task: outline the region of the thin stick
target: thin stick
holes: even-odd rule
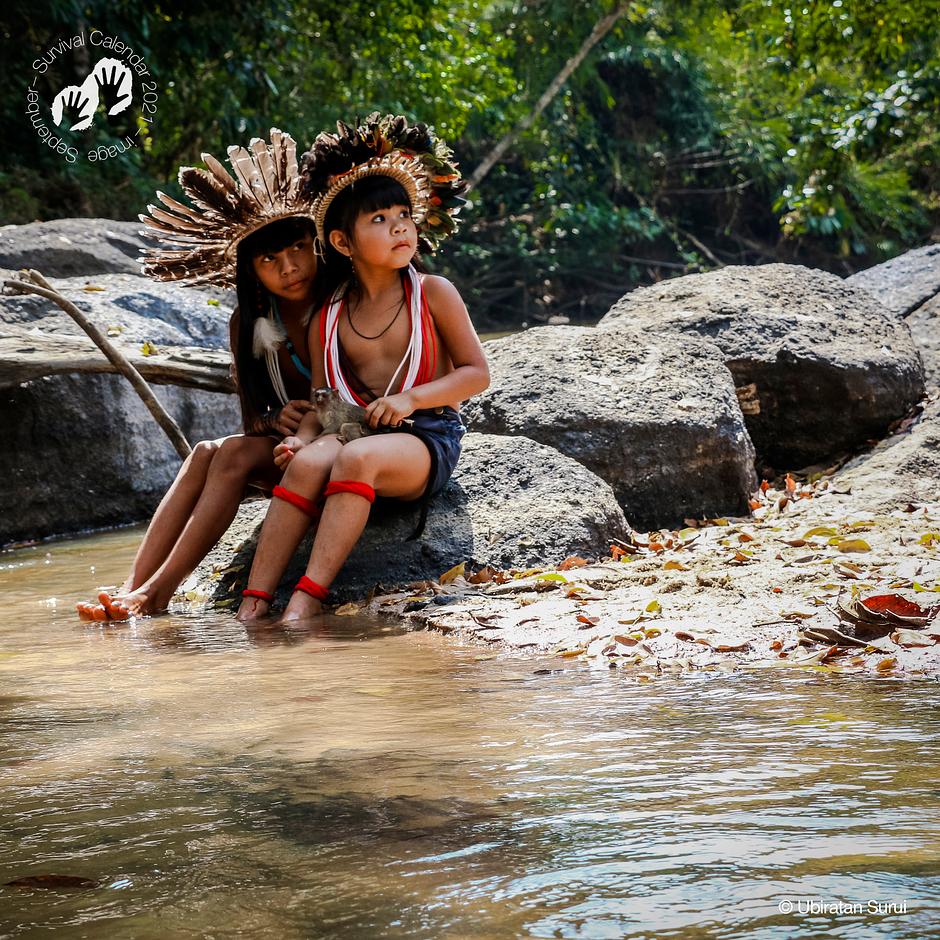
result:
[[[532,126],[591,50],[610,30],[619,18],[625,14],[630,6],[630,1],[618,5],[616,9],[598,22],[575,55],[569,59],[544,92],[530,113],[502,138],[478,166],[470,177],[469,188],[475,188],[484,179],[514,141],[519,136]]]
[[[167,435],[182,460],[188,457],[192,450],[184,434],[172,416],[163,408],[146,381],[132,364],[107,338],[104,333],[73,304],[55,290],[38,271],[30,269],[25,272],[30,281],[14,280],[5,280],[3,285],[27,293],[35,293],[53,302],[68,314],[86,333],[111,362],[129,381],[159,425]]]

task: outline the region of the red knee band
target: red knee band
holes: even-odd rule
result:
[[[294,590],[303,592],[321,601],[325,601],[329,594],[329,590],[305,575],[298,582]]]
[[[278,485],[273,488],[272,497],[284,500],[302,511],[313,519],[319,518],[321,510],[317,503],[283,487]]]
[[[363,482],[348,480],[329,481],[324,492],[324,498],[338,493],[347,492],[360,496],[366,499],[370,504],[374,502],[376,496],[374,488],[370,485]]]
[[[265,591],[253,589],[246,589],[242,591],[242,597],[249,597],[258,598],[270,603],[274,599],[273,594]]]

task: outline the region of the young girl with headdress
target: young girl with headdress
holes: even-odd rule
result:
[[[343,443],[333,434],[323,434],[316,411],[306,414],[296,433],[274,449],[277,462],[287,469],[266,515],[238,619],[249,622],[266,614],[280,577],[313,519],[319,522],[309,564],[283,615],[285,620],[303,619],[319,612],[330,585],[363,531],[375,496],[425,502],[443,487],[456,465],[464,429],[458,413],[460,402],[488,387],[489,373],[483,352],[465,306],[454,286],[444,278],[421,274],[414,262],[418,246],[429,249],[453,231],[465,188],[448,148],[422,124],[409,126],[403,117],[373,115],[356,128],[339,123],[337,134],[320,134],[304,161],[305,190],[313,197],[318,240],[323,256],[318,274],[317,308],[308,333],[314,388],[328,386],[344,401],[364,406],[370,427],[384,432]]]
[[[140,216],[165,244],[147,250],[144,272],[157,279],[236,286],[238,303],[230,322],[232,373],[241,406],[244,433],[196,444],[155,513],[125,581],[117,593],[99,593],[99,604],[78,604],[81,619],[113,620],[165,611],[178,586],[227,529],[250,482],[271,489],[282,476],[272,450],[283,437],[295,433],[309,408],[310,368],[305,336],[313,309],[314,281],[317,267],[311,204],[301,190],[295,143],[290,136],[272,128],[270,146],[255,138],[248,149],[228,148],[236,179],[210,154],[202,154],[208,169],[182,168],[179,181],[195,209],[158,192],[164,207],[148,206],[151,216]]]

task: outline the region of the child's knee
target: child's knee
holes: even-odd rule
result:
[[[359,441],[353,441],[343,447],[333,463],[331,475],[332,479],[345,479],[362,480],[369,471],[370,466],[375,461],[369,455],[369,448],[365,446],[357,446]]]
[[[235,436],[224,439],[218,447],[213,464],[214,471],[237,475],[242,475],[246,476],[254,471],[259,465],[270,458],[273,447],[266,439],[252,438],[245,436]]]
[[[193,448],[189,460],[189,465],[191,469],[204,473],[206,472],[219,449],[219,443],[216,441],[207,441],[199,441]]]
[[[328,474],[334,462],[334,454],[327,449],[311,445],[307,445],[296,452],[289,463],[284,478],[290,477],[295,479],[315,475]]]

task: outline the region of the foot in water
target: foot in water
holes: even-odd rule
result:
[[[322,602],[315,598],[301,591],[295,591],[281,617],[281,623],[288,623],[307,620],[320,616],[323,612]]]
[[[118,622],[127,620],[134,616],[147,616],[166,612],[166,606],[160,607],[149,593],[139,590],[124,594],[113,594],[103,591],[98,594],[99,604],[80,603],[75,606],[82,621]]]
[[[112,621],[125,621],[133,614],[122,602],[117,596],[103,591],[98,594],[99,604],[84,602],[76,604],[76,609],[81,620],[105,622]]]
[[[236,619],[240,622],[247,624],[254,624],[266,617],[269,611],[270,603],[262,598],[252,597],[244,597],[236,615]]]

